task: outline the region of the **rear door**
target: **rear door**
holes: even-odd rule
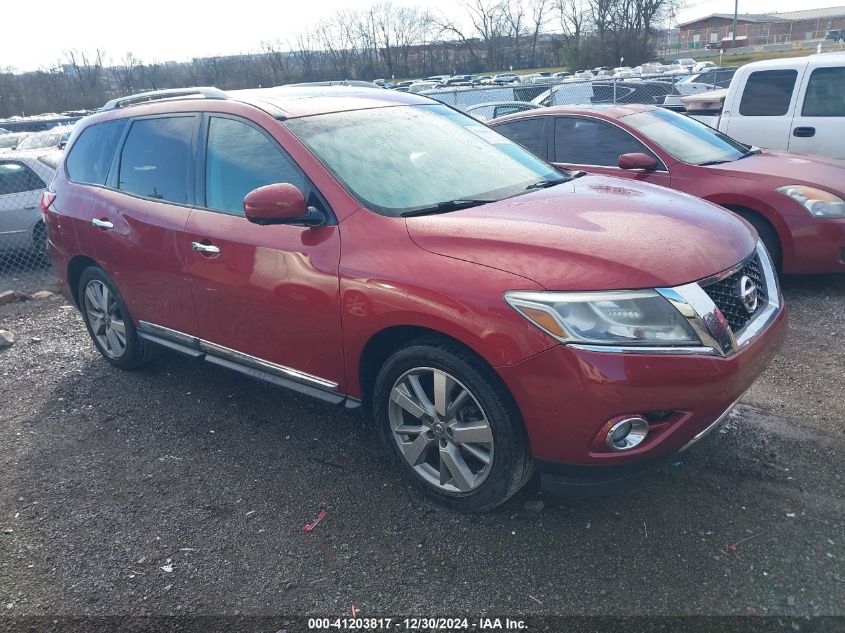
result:
[[[845,66],[818,66],[807,70],[798,95],[798,104],[793,121],[788,143],[789,151],[806,154],[816,154],[845,160]]]
[[[768,70],[758,70],[743,74],[739,79],[740,84],[731,104],[727,104],[723,117],[726,122],[724,131],[730,136],[744,143],[765,148],[786,150],[788,147],[792,121],[796,108],[798,88],[807,62],[791,62],[784,60],[784,68]]]
[[[130,123],[106,183],[95,199],[91,214],[96,233],[91,240],[97,260],[116,283],[135,319],[195,336],[197,328],[186,265],[188,248],[185,228],[194,198],[195,155],[199,116],[191,113],[137,118]]]
[[[656,154],[626,130],[615,124],[595,118],[578,116],[554,116],[550,149],[550,162],[567,169],[582,169],[590,173],[598,173],[666,186],[670,186],[670,174],[665,165]],[[626,170],[618,168],[619,156],[627,153],[642,153],[658,159],[658,169],[654,171]]]

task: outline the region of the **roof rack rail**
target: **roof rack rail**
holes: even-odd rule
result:
[[[102,108],[103,111],[112,110],[146,103],[160,100],[184,98],[200,96],[207,99],[227,99],[230,97],[223,91],[214,87],[191,87],[189,88],[183,88],[159,90],[150,91],[110,100]]]

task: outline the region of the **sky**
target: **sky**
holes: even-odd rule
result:
[[[18,72],[55,67],[70,49],[89,51],[99,48],[107,53],[106,62],[117,63],[129,52],[143,61],[184,61],[194,57],[228,54],[258,50],[262,42],[288,41],[323,17],[329,16],[342,9],[366,8],[372,0],[152,0],[141,2],[121,2],[117,0],[88,0],[83,3],[69,3],[65,0],[40,0],[36,5],[6,0],[0,16],[0,68],[12,67]],[[833,6],[837,0],[804,0],[798,8],[792,0],[740,0],[740,13],[761,13]],[[717,12],[732,13],[734,5],[733,0],[687,0],[676,16],[679,22]],[[426,6],[437,12],[457,17],[462,14],[457,0],[393,0],[394,4]]]

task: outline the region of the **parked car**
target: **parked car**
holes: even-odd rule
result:
[[[437,88],[440,84],[439,82],[431,81],[415,81],[408,87],[407,92],[414,94],[423,92]]]
[[[832,29],[827,31],[826,35],[826,39],[833,40],[836,44],[841,40],[845,41],[845,29]]]
[[[727,88],[736,72],[737,67],[723,67],[719,68],[713,67],[700,72],[696,72],[681,78],[675,82],[675,86],[678,93],[683,96],[716,89]]]
[[[654,106],[630,105],[604,108],[558,108],[535,111],[492,121],[491,126],[504,135],[533,149],[538,156],[566,169],[579,169],[665,186],[703,198],[736,213],[754,226],[775,262],[787,274],[845,272],[845,163],[753,148],[716,131],[687,116]]]
[[[0,128],[0,135],[10,134],[11,132],[8,130],[4,128]]]
[[[480,121],[486,121],[510,114],[529,110],[541,107],[530,102],[510,101],[483,103],[466,107],[464,111]]]
[[[28,133],[17,133],[13,132],[6,134],[0,135],[0,154],[2,154],[14,150],[25,137],[29,135]]]
[[[690,115],[746,144],[805,154],[814,154],[841,159],[845,158],[845,53],[824,53],[805,57],[768,60],[746,64],[737,70],[727,89],[711,96],[681,98]]]
[[[720,42],[710,42],[705,45],[705,49],[708,50],[721,50],[722,48],[722,43]]]
[[[39,132],[26,135],[17,145],[15,151],[42,150],[52,148],[58,148],[62,143],[63,139],[67,140],[67,135],[71,132],[72,127],[59,127],[43,132]]]
[[[726,414],[773,357],[785,335],[786,313],[768,254],[742,220],[705,202],[648,184],[602,176],[566,175],[467,115],[423,97],[383,90],[337,86],[264,89],[225,93],[215,89],[163,91],[115,100],[79,125],[42,204],[48,223],[51,256],[65,293],[81,311],[93,343],[107,361],[118,368],[136,368],[151,358],[157,345],[349,408],[369,406],[385,447],[407,480],[442,503],[464,510],[483,511],[507,500],[538,470],[546,488],[583,490],[588,482],[618,489],[620,479],[693,444]]]
[[[519,77],[511,73],[504,74],[498,74],[493,77],[492,83],[498,85],[505,85],[517,83],[521,83]]]
[[[667,68],[667,67],[660,63],[654,62],[649,62],[642,65],[640,71],[640,76],[645,79],[648,78],[658,77],[663,75]]]
[[[401,81],[394,84],[392,89],[401,92],[408,92],[410,86],[414,84],[416,80],[404,80],[406,81]]]
[[[710,61],[701,61],[703,62],[698,62],[692,67],[691,72],[696,73],[700,73],[704,72],[708,70],[717,68],[717,66],[714,62]]]
[[[697,63],[695,59],[689,58],[684,58],[680,59],[676,59],[672,61],[671,66],[675,69],[681,68],[686,72],[690,72],[694,67]]]
[[[39,208],[42,195],[55,174],[56,161],[45,155],[45,151],[35,151],[18,151],[0,156],[0,253],[7,253],[11,251],[29,251],[46,257],[46,232]]]
[[[532,99],[533,103],[543,106],[575,104],[630,103],[662,104],[669,95],[677,94],[673,83],[667,81],[638,80],[634,81],[601,81],[564,83],[546,90]]]

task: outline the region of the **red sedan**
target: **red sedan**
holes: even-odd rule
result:
[[[722,206],[740,215],[753,225],[782,271],[789,274],[845,272],[845,162],[821,157],[799,155],[749,147],[693,119],[660,107],[642,105],[543,108],[505,117],[490,124],[496,131],[518,142],[542,158],[558,166],[653,183],[691,194]]]

